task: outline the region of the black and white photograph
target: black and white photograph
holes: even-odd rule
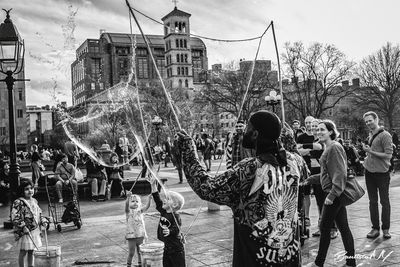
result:
[[[393,0],[340,0],[334,1],[306,0],[200,0],[0,0],[0,267],[59,267],[64,266],[125,267],[311,267],[400,266],[400,152],[400,38],[398,34],[400,2]]]

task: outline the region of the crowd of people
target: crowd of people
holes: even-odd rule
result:
[[[371,228],[365,238],[377,238],[382,232],[384,240],[390,238],[390,218],[391,210],[389,194],[390,177],[393,166],[393,159],[397,136],[391,134],[379,125],[378,115],[374,112],[366,112],[363,117],[370,134],[365,142],[358,140],[354,146],[349,140],[341,140],[334,121],[305,117],[303,128],[300,121],[294,121],[291,127],[282,123],[276,114],[266,111],[258,111],[252,115],[246,125],[244,121],[238,121],[235,130],[226,141],[214,141],[205,133],[191,137],[183,129],[175,134],[173,142],[168,138],[163,146],[165,167],[171,161],[177,169],[182,183],[184,174],[190,186],[200,198],[221,205],[228,205],[233,210],[234,226],[233,266],[299,266],[301,249],[299,238],[297,212],[303,212],[306,226],[317,225],[318,229],[312,236],[320,238],[317,258],[306,266],[324,266],[331,240],[341,235],[345,252],[346,266],[356,266],[354,239],[348,222],[351,217],[347,212],[346,204],[342,201],[342,195],[346,188],[350,173],[364,173],[369,201]],[[111,152],[109,163],[112,167],[100,165],[95,159],[84,158],[88,179],[92,185],[92,197],[94,201],[105,199],[107,185],[117,184],[121,190],[121,197],[126,197],[125,207],[128,248],[127,266],[131,266],[135,252],[147,237],[143,216],[151,202],[150,197],[143,206],[140,197],[124,190],[122,184],[123,170],[118,163],[126,160],[129,150],[121,153]],[[160,214],[160,221],[156,236],[164,243],[163,266],[185,266],[184,238],[181,229],[181,222],[178,212],[184,204],[184,198],[178,193],[171,191],[159,194],[156,180],[150,176],[152,187],[152,197]],[[16,225],[16,232],[22,236],[47,223],[40,218],[40,209],[32,198],[36,180],[32,179],[33,183],[21,184],[19,202],[14,202],[13,215]],[[69,141],[55,168],[57,189],[60,193],[63,186],[71,186],[76,189],[75,175],[79,153],[75,144]],[[226,150],[227,170],[215,176],[210,175],[211,157]],[[33,145],[31,158],[33,174],[41,171],[41,156]],[[315,196],[319,217],[317,222],[310,221],[311,195]],[[32,246],[21,241],[21,257],[31,257]],[[37,223],[30,228],[20,223],[24,216],[35,216]],[[21,209],[27,201],[36,209],[33,215]],[[7,179],[1,178],[0,188],[7,186]],[[3,164],[1,174],[7,174],[7,164]],[[379,199],[382,211],[379,217]],[[106,151],[110,148],[104,144]]]

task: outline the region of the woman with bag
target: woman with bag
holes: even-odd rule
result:
[[[346,154],[343,147],[335,140],[338,135],[335,123],[329,120],[322,120],[318,126],[318,135],[320,142],[325,145],[325,149],[320,159],[321,171],[320,175],[311,176],[305,183],[312,183],[319,179],[323,190],[327,193],[322,210],[320,225],[320,238],[318,254],[315,261],[305,266],[323,266],[326,258],[331,239],[330,234],[333,221],[335,221],[340,232],[346,253],[345,256],[346,262],[346,266],[357,266],[354,257],[355,253],[353,236],[348,224],[346,206],[341,202],[340,197],[346,188],[347,176],[347,161]]]

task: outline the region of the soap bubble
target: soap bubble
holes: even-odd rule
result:
[[[126,83],[122,82],[114,86],[87,100],[85,104],[76,106],[63,115],[62,125],[67,135],[81,150],[99,163],[104,166],[120,166],[140,161],[139,157],[140,151],[138,144],[138,140],[147,140],[147,135],[150,129],[147,129],[141,114],[137,88]],[[118,161],[113,160],[118,159]]]

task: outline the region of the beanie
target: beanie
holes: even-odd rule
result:
[[[281,123],[279,117],[274,113],[265,110],[261,110],[256,112],[251,116],[249,121],[250,121],[253,126],[259,133],[260,137],[273,141],[278,139],[281,133]]]

